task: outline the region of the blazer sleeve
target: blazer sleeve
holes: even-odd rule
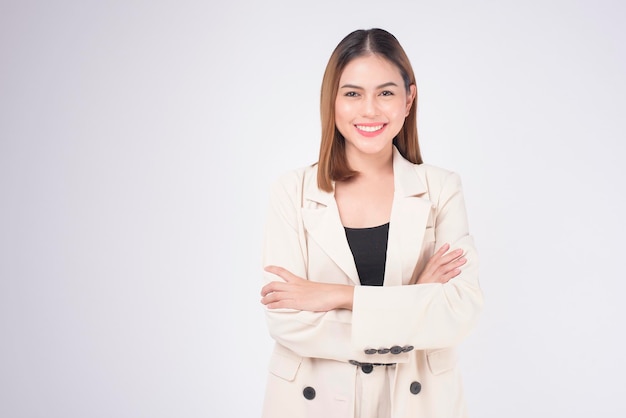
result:
[[[463,340],[473,328],[482,309],[483,299],[478,279],[478,260],[473,240],[469,233],[466,211],[460,178],[456,173],[448,173],[441,181],[441,185],[430,185],[428,189],[440,189],[438,196],[431,195],[431,199],[436,200],[435,233],[435,250],[447,243],[451,244],[451,249],[462,248],[467,261],[462,268],[461,274],[444,284],[416,284],[404,286],[384,287],[356,286],[354,296],[352,324],[353,343],[357,346],[387,347],[394,345],[411,345],[418,349],[432,349],[454,346]]]
[[[362,362],[400,363],[408,361],[408,354],[378,354],[374,356],[365,354],[363,347],[354,346],[352,339],[352,312],[347,310],[335,310],[327,312],[313,312],[288,309],[264,309],[270,335],[276,342],[303,357],[331,359],[345,362],[351,360]],[[301,208],[303,172],[292,172],[282,178],[272,186],[263,243],[263,266],[274,265],[283,267],[299,277],[307,278],[307,255],[306,238],[301,215]],[[264,271],[263,284],[283,279]]]

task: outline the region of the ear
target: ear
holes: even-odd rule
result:
[[[415,84],[411,84],[409,87],[409,92],[407,95],[406,109],[405,116],[406,117],[408,116],[411,109],[412,104],[415,99],[417,95],[417,89]]]

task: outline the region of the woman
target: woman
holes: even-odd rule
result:
[[[355,30],[340,42],[330,58],[324,75],[321,94],[322,138],[318,164],[285,174],[272,188],[264,248],[264,286],[261,292],[270,334],[276,343],[271,357],[263,416],[267,418],[400,418],[404,417],[451,418],[466,416],[454,347],[465,338],[474,325],[483,303],[478,281],[476,252],[468,228],[459,177],[454,173],[422,163],[417,136],[415,79],[409,60],[395,37],[382,29]]]

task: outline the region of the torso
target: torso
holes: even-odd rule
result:
[[[382,286],[384,282],[385,267],[388,242],[389,223],[378,226],[369,228],[354,228],[344,227],[347,240],[353,256],[357,270],[359,279],[361,285]]]
[[[347,181],[336,182],[335,187],[335,196],[341,220],[344,227],[355,228],[367,228],[381,225],[389,222],[390,218],[394,192],[394,184],[393,171],[374,177],[359,176],[353,180]]]

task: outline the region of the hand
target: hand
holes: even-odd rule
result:
[[[316,312],[324,312],[336,309],[352,309],[353,295],[353,286],[315,282],[304,279],[293,274],[284,268],[276,266],[268,266],[264,270],[281,277],[284,281],[273,281],[263,287],[261,291],[261,302],[270,309],[284,308]]]
[[[467,261],[461,249],[457,249],[446,254],[446,253],[450,248],[450,244],[444,244],[428,261],[424,269],[417,280],[417,284],[432,283],[446,283],[451,279],[457,276],[461,273],[460,267],[466,263]]]

